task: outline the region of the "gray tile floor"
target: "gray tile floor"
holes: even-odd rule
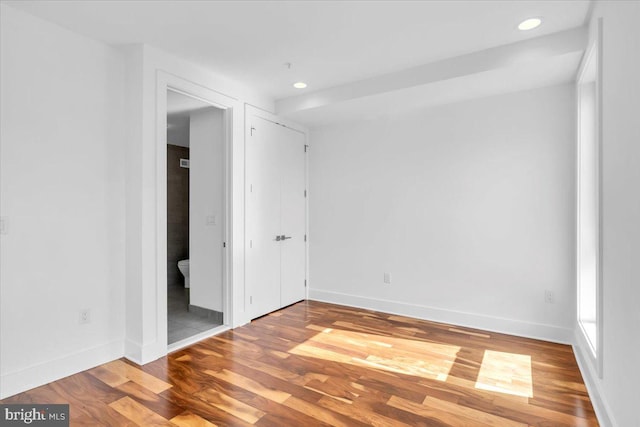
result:
[[[168,313],[168,343],[171,344],[197,334],[211,329],[220,324],[206,315],[190,312],[188,311],[189,299],[189,289],[184,288],[182,285],[169,284],[167,291]]]

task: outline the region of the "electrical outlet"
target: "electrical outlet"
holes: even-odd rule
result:
[[[387,272],[385,272],[384,275],[384,279],[383,279],[385,284],[391,284],[391,274]]]
[[[90,323],[91,319],[90,313],[91,315],[90,309],[84,309],[79,312],[79,324],[86,324]]]
[[[551,304],[553,304],[555,301],[554,295],[553,291],[549,290],[545,290],[545,302]]]

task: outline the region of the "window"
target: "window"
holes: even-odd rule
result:
[[[577,85],[578,135],[577,174],[577,312],[578,324],[589,347],[592,358],[599,362],[599,352],[601,340],[600,281],[600,233],[600,139],[599,124],[600,110],[599,106],[598,53],[595,45],[587,53],[580,72]]]

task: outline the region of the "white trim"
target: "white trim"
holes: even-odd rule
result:
[[[137,364],[142,365],[142,344],[126,338],[124,345],[125,345],[124,352],[124,357],[129,360]]]
[[[166,344],[164,344],[162,340],[155,340],[147,344],[143,344],[127,339],[125,342],[125,350],[124,355],[118,357],[124,357],[139,365],[143,365],[166,355]]]
[[[122,357],[124,350],[124,342],[120,340],[116,340],[87,349],[82,350],[53,360],[49,360],[17,371],[3,374],[0,382],[2,386],[0,393],[0,399],[2,399],[63,378],[95,367]]]
[[[598,337],[597,360],[597,369],[598,375],[601,379],[603,375],[604,343],[604,298],[603,285],[604,281],[603,264],[604,255],[603,248],[603,180],[603,109],[603,18],[599,18],[597,28],[597,50],[596,54],[597,64],[596,89],[597,141],[597,186],[598,232],[597,236],[598,240],[597,263],[597,325]]]
[[[309,299],[309,293],[311,285],[310,276],[310,262],[309,251],[311,240],[309,216],[310,210],[309,202],[311,197],[309,166],[310,166],[310,152],[311,145],[309,139],[309,133],[305,130],[304,134],[305,138],[305,187],[307,196],[305,200],[305,234],[306,238],[305,251],[305,281],[306,285],[305,292],[305,299]]]
[[[602,72],[603,68],[602,55],[602,38],[603,20],[599,18],[597,24],[597,32],[594,43],[587,48],[579,67],[576,82],[576,210],[576,320],[576,335],[581,334],[583,339],[577,342],[581,349],[589,349],[581,354],[584,360],[594,367],[598,377],[602,378],[603,374],[604,311],[603,306],[603,272],[602,268],[603,250],[602,244],[603,236],[602,158],[602,110]],[[596,181],[595,197],[596,201],[596,221],[597,225],[596,238],[596,336],[595,350],[587,336],[580,319],[580,197],[580,169],[581,131],[580,116],[581,94],[580,87],[587,72],[587,66],[595,59],[596,74],[595,79],[596,95],[595,99],[596,129],[595,138],[596,152],[595,167]]]
[[[157,74],[156,97],[156,133],[155,137],[156,161],[156,283],[157,308],[155,314],[156,328],[156,340],[151,345],[150,351],[141,351],[139,361],[146,362],[167,354],[168,349],[167,334],[167,288],[166,265],[167,242],[166,227],[167,222],[166,191],[166,120],[167,112],[166,95],[169,90],[195,98],[224,111],[224,173],[223,184],[224,188],[223,239],[227,246],[223,253],[223,309],[225,326],[232,325],[234,320],[234,313],[232,299],[234,282],[232,277],[233,265],[233,235],[232,231],[233,211],[233,167],[232,156],[234,140],[240,137],[234,130],[234,116],[239,113],[234,110],[242,109],[237,100],[195,83],[158,69]]]
[[[260,108],[249,104],[245,104],[245,111],[246,117],[252,116],[256,116],[275,123],[283,125],[288,128],[302,133],[308,136],[308,128],[299,124]]]
[[[432,321],[500,333],[564,344],[573,344],[573,333],[571,329],[557,326],[489,316],[402,302],[377,299],[315,289],[309,289],[309,299],[319,301],[367,309]]]
[[[613,412],[605,397],[605,393],[601,390],[600,383],[598,376],[588,358],[584,353],[582,349],[588,345],[584,336],[576,329],[575,339],[575,343],[572,347],[588,393],[599,423],[603,427],[619,427],[613,416]]]
[[[211,337],[212,337],[232,329],[228,326],[222,325],[224,326],[219,326],[210,330],[206,331],[200,333],[179,341],[173,343],[168,346],[168,353],[171,353],[192,345]]]

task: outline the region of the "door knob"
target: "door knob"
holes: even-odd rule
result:
[[[281,235],[280,237],[280,241],[281,240],[291,239],[293,237],[289,236]]]
[[[283,236],[277,235],[275,240],[278,241],[280,241]]]

